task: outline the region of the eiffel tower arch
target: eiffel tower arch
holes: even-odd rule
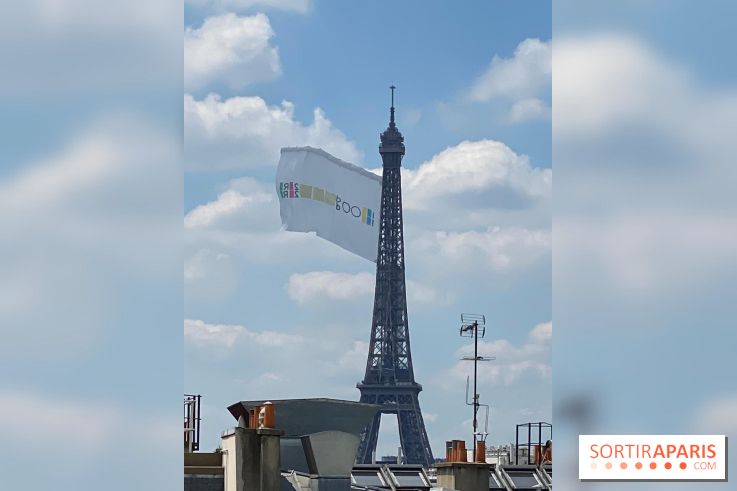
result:
[[[418,396],[423,387],[414,380],[408,323],[406,293],[401,184],[401,162],[405,152],[404,138],[395,125],[393,93],[393,86],[389,126],[381,135],[380,153],[383,161],[383,172],[375,292],[371,336],[364,380],[356,386],[361,392],[360,401],[380,405],[380,410],[363,432],[358,452],[357,463],[370,463],[377,444],[380,421],[383,414],[396,414],[399,430],[400,444],[407,463],[429,466],[434,460],[421,413]]]

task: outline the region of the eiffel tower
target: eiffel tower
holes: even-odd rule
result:
[[[381,144],[379,148],[383,163],[381,206],[374,305],[371,336],[364,380],[356,386],[361,392],[360,402],[382,405],[380,410],[363,432],[357,456],[357,463],[371,463],[377,444],[381,414],[396,414],[401,446],[405,462],[409,464],[420,464],[427,467],[434,462],[419,404],[418,396],[423,387],[415,382],[411,354],[407,312],[401,186],[401,160],[405,153],[404,138],[395,125],[394,89],[393,85],[389,127],[381,134]]]

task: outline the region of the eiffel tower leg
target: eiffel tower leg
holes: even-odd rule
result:
[[[433,463],[431,450],[420,410],[418,404],[413,408],[400,410],[397,415],[401,444],[405,457],[405,462],[409,464],[420,464],[428,468]]]
[[[373,453],[376,449],[377,445],[382,412],[378,411],[364,430],[362,434],[356,459],[356,463],[361,464],[371,464],[372,462]]]

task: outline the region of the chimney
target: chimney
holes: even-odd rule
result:
[[[272,427],[276,425],[276,418],[275,409],[268,401],[264,406],[251,409],[248,413],[248,420],[243,416],[238,417],[238,426],[230,433],[223,435],[223,446],[226,457],[226,474],[232,473],[231,479],[226,476],[225,491],[279,491],[281,486],[280,457],[280,439],[283,432]]]
[[[465,446],[465,441],[460,440],[446,441],[446,453],[448,458],[447,462],[434,464],[437,474],[437,487],[446,488],[461,491],[488,491],[489,485],[490,465],[484,462],[467,462],[467,452]],[[486,451],[482,446],[481,450]]]
[[[488,491],[489,487],[490,464],[483,463],[455,462],[448,462],[433,464],[437,472],[437,487],[446,488],[461,491]]]

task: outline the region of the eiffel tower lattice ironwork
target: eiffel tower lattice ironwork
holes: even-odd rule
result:
[[[392,101],[389,126],[381,135],[380,153],[383,161],[382,188],[374,306],[370,344],[364,380],[356,386],[361,392],[360,402],[382,405],[380,410],[363,432],[357,456],[357,463],[371,463],[377,445],[379,429],[382,414],[396,414],[402,451],[405,463],[429,466],[434,462],[418,399],[422,386],[415,382],[411,354],[407,311],[401,187],[401,160],[405,153],[404,138],[396,127],[394,115],[394,86],[392,86]]]

